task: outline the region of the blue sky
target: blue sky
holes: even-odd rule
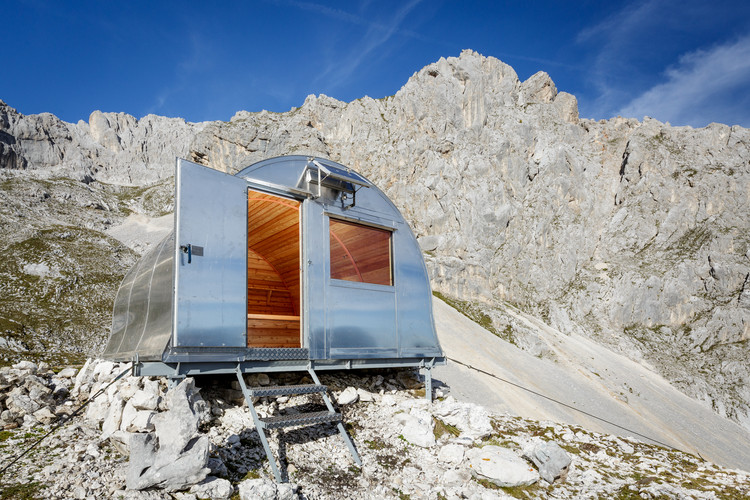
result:
[[[227,120],[237,111],[285,111],[302,104],[308,94],[325,94],[347,102],[366,95],[377,98],[395,94],[414,72],[442,57],[458,56],[462,49],[472,49],[510,64],[522,80],[541,70],[549,73],[559,89],[577,95],[581,117],[600,119],[620,115],[642,119],[644,114],[675,125],[704,126],[713,121],[750,127],[750,1],[643,0],[631,1],[588,0],[495,2],[428,0],[327,2],[283,0],[233,2],[181,1],[86,1],[0,0],[3,23],[0,40],[3,49],[0,98],[24,114],[50,112],[69,122],[86,119],[93,110],[125,112],[140,118],[149,113],[182,117],[190,121]]]

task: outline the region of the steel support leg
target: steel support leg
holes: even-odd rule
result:
[[[429,367],[425,367],[425,397],[428,402],[432,402],[432,384],[431,367],[427,366]]]

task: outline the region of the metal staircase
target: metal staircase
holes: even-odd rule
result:
[[[269,446],[265,431],[284,427],[314,425],[336,422],[339,432],[350,451],[356,464],[361,466],[361,460],[342,422],[342,415],[335,410],[327,393],[327,386],[322,385],[312,367],[308,365],[308,371],[315,384],[255,387],[247,387],[239,365],[236,372],[241,389],[246,400],[276,481],[280,483],[282,479],[274,457]],[[267,417],[259,417],[253,405],[253,397],[274,397],[307,394],[314,394],[319,393],[324,401],[328,411],[311,412]]]

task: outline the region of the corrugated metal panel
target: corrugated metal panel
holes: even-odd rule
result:
[[[103,357],[118,360],[130,360],[137,354],[140,360],[160,360],[171,335],[172,272],[174,237],[170,234],[142,257],[126,276],[118,291],[113,312],[113,321],[112,334],[103,354]]]

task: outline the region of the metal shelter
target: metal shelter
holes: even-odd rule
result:
[[[406,221],[389,198],[366,178],[343,165],[327,159],[302,156],[284,156],[257,162],[232,176],[179,158],[176,165],[174,231],[144,255],[126,275],[114,301],[112,332],[103,356],[116,361],[135,361],[135,374],[165,376],[174,379],[203,374],[236,373],[251,408],[252,398],[261,388],[246,388],[242,374],[254,372],[308,371],[316,382],[315,388],[299,388],[303,393],[322,392],[314,370],[369,368],[417,367],[425,371],[426,397],[431,398],[431,367],[446,363],[434,328],[430,284],[420,248]],[[322,388],[330,416],[319,415],[317,420],[339,421],[340,430],[357,460],[356,453]],[[283,425],[289,422],[265,423],[252,412],[270,459],[262,428]],[[292,389],[274,388],[283,395]]]

